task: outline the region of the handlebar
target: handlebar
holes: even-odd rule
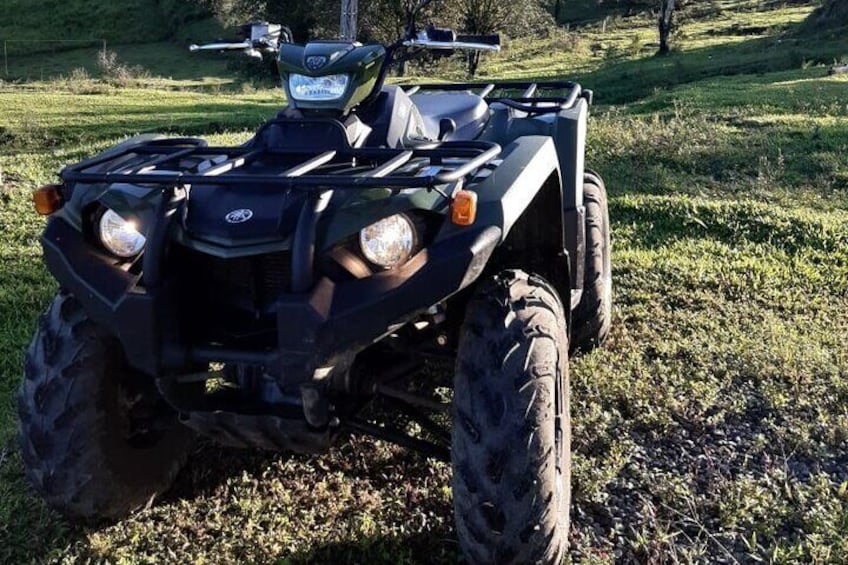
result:
[[[284,26],[261,21],[255,21],[242,26],[243,40],[239,42],[220,42],[201,45],[193,44],[188,47],[191,52],[208,51],[240,50],[252,57],[262,58],[262,53],[277,53],[281,42],[292,42],[292,31]]]
[[[244,50],[251,49],[254,47],[251,41],[244,41],[240,43],[214,43],[202,45],[193,44],[189,46],[189,52],[195,52],[209,50],[221,51],[224,50]]]
[[[436,28],[432,25],[415,36],[411,30],[415,28],[412,20],[407,37],[386,48],[389,54],[387,59],[390,63],[397,48],[402,47],[445,51],[462,50],[470,50],[496,52],[500,52],[500,37],[496,35],[457,35],[453,30]],[[292,42],[292,35],[289,29],[281,25],[264,22],[253,22],[242,27],[247,36],[242,42],[220,42],[201,45],[193,44],[189,46],[189,52],[239,50],[252,57],[261,58],[263,53],[279,53],[280,43]],[[429,4],[433,0],[422,0],[416,9],[416,13]]]
[[[405,40],[402,44],[407,47],[414,47],[437,50],[452,50],[461,49],[496,52],[500,52],[500,36],[496,34],[492,35],[457,35],[452,29],[441,29],[430,25],[426,30],[421,32],[415,37]]]
[[[428,39],[413,39],[402,42],[405,47],[414,47],[437,50],[451,50],[462,49],[498,52],[502,49],[499,44],[478,43],[467,41],[454,41],[450,42],[440,41],[436,41]]]
[[[496,34],[484,35],[467,35],[459,34],[456,39],[457,41],[471,43],[491,45],[496,46],[500,46],[500,35]]]

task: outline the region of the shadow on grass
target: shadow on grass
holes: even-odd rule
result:
[[[377,491],[386,491],[395,486],[389,477],[400,469],[409,476],[422,466],[422,459],[415,453],[399,450],[385,460],[363,464],[360,450],[348,444],[336,448],[332,453],[315,458],[295,454],[221,448],[203,439],[171,489],[155,502],[154,506],[166,505],[181,501],[191,501],[215,492],[232,478],[247,475],[260,479],[273,466],[281,467],[291,462],[315,462],[326,475],[343,474],[346,481],[365,481]],[[4,459],[0,468],[0,491],[4,496],[0,526],[0,563],[35,563],[56,562],[70,554],[98,560],[105,557],[90,547],[90,535],[111,524],[87,527],[70,524],[45,505],[29,487],[16,449],[11,442],[3,451]],[[442,521],[433,527],[408,534],[363,536],[349,532],[350,538],[312,544],[306,551],[282,554],[274,558],[283,563],[456,563],[458,549],[452,529]],[[284,480],[303,480],[297,477],[280,477]],[[422,501],[422,505],[429,506],[429,501]]]
[[[793,255],[805,249],[815,249],[838,252],[848,246],[848,235],[841,230],[845,227],[835,224],[827,226],[816,220],[763,205],[749,205],[740,206],[732,202],[720,204],[699,202],[695,203],[677,199],[659,199],[646,202],[614,201],[610,203],[611,215],[617,223],[630,226],[629,247],[646,249],[659,247],[680,239],[710,239],[737,245],[744,242],[751,244],[767,244]]]
[[[755,75],[801,68],[806,65],[817,64],[830,64],[848,54],[848,47],[843,39],[831,34],[819,36],[801,36],[799,24],[782,34],[759,37],[736,43],[732,43],[681,51],[674,51],[664,56],[650,56],[637,59],[612,62],[596,70],[583,75],[557,78],[577,79],[584,87],[595,90],[597,104],[618,104],[631,103],[650,96],[657,91],[718,76]],[[538,77],[539,81],[550,80],[554,77]]]
[[[395,565],[396,564],[454,564],[459,562],[459,549],[453,533],[449,528],[444,527],[423,533],[397,536],[378,536],[362,541],[342,541],[320,544],[309,550],[282,558],[281,563],[289,565],[324,564],[329,563],[358,563]]]
[[[831,110],[837,89],[822,87],[817,99],[804,107],[795,106],[805,95],[790,91],[790,86],[773,84],[759,86],[746,82],[739,86],[741,92],[747,88],[751,107],[746,107],[747,117],[728,117],[741,110],[731,108],[727,101],[728,112],[722,115],[720,107],[713,115],[701,109],[683,111],[683,115],[667,115],[645,118],[614,114],[600,117],[590,128],[590,143],[586,158],[605,178],[612,197],[631,194],[703,196],[705,191],[713,197],[735,200],[743,199],[797,206],[811,203],[816,209],[848,206],[848,171],[843,154],[848,141],[848,131],[837,122],[832,124],[814,120],[833,114],[844,115],[844,110]],[[698,94],[713,96],[707,89]],[[704,99],[698,99],[698,105],[708,104]],[[786,92],[785,100],[780,100],[780,92]],[[671,102],[666,100],[665,109],[670,110]]]
[[[56,513],[49,509],[43,501],[39,499],[26,480],[15,441],[10,441],[2,450],[6,456],[0,464],[0,497],[2,501],[0,508],[0,563],[41,563],[55,561],[65,549],[83,540],[86,534],[85,528],[69,525]]]
[[[40,150],[83,143],[89,143],[143,133],[160,133],[172,135],[201,136],[256,129],[267,120],[273,118],[283,103],[282,98],[279,103],[258,101],[250,104],[202,103],[179,107],[170,111],[160,106],[126,106],[104,107],[97,109],[100,119],[93,123],[72,123],[18,127],[8,127],[0,130],[0,154],[26,150]]]

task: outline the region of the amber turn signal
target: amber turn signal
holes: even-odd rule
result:
[[[460,190],[454,195],[454,199],[452,205],[452,222],[457,225],[464,226],[472,225],[476,221],[478,193],[467,190]]]
[[[33,200],[37,213],[45,216],[50,215],[60,209],[64,203],[62,195],[60,191],[62,185],[47,185],[40,188],[33,193]]]

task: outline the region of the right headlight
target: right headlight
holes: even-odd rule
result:
[[[360,235],[360,246],[363,254],[368,261],[382,268],[389,269],[405,263],[409,259],[415,248],[417,235],[414,226],[407,216],[401,214],[397,214],[379,221],[361,230]]]
[[[98,221],[98,236],[105,248],[115,255],[122,258],[130,258],[139,254],[143,249],[147,239],[138,231],[135,222],[126,220],[115,212],[110,209],[104,212]]]

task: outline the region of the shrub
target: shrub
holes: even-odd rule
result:
[[[118,55],[113,51],[104,49],[98,52],[96,60],[96,65],[102,76],[106,81],[120,87],[126,87],[134,85],[141,79],[145,79],[150,77],[149,71],[140,66],[131,66],[124,63],[119,60]]]

